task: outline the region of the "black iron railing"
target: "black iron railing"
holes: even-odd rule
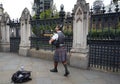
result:
[[[6,24],[9,25],[10,29],[10,52],[18,52],[19,51],[20,37],[20,21],[16,20],[8,20],[10,21]]]
[[[20,37],[10,37],[10,52],[17,52],[17,54],[19,50],[20,38]]]
[[[89,33],[87,39],[87,40],[89,47],[89,67],[91,68],[100,69],[105,71],[120,72],[120,12],[117,11],[113,13],[112,13],[92,14],[90,18],[90,24]]]
[[[51,33],[52,35],[55,31],[55,28],[57,24],[64,26],[63,27],[63,29],[62,29],[65,35],[66,35],[65,42],[68,53],[69,52],[72,46],[72,38],[73,38],[72,34],[73,30],[72,32],[73,28],[72,30],[73,25],[72,27],[73,23],[72,25],[73,21],[73,16],[68,16],[66,19],[65,16],[64,6],[62,4],[61,9],[59,13],[59,18],[44,19],[40,19],[36,18],[37,19],[31,19],[30,23],[32,27],[32,30],[34,34],[34,37],[30,37],[31,43],[31,48],[36,48],[37,50],[41,49],[48,50],[52,50],[52,52],[55,48],[55,47],[48,44],[48,42],[50,39]]]
[[[115,40],[117,41],[113,40],[90,40],[89,45],[90,50],[89,53],[89,60],[90,58],[89,63],[89,67],[95,68],[103,70],[111,71],[116,72],[120,72],[120,39],[119,41]]]
[[[35,48],[37,50],[41,49],[46,50],[50,50],[51,51],[55,50],[55,46],[49,44],[50,37],[38,37],[40,38],[36,37],[32,37],[30,38],[31,42],[31,48]],[[65,47],[66,47],[68,52],[70,52],[70,51],[72,47],[72,40],[73,40],[72,36],[66,36],[65,41]]]

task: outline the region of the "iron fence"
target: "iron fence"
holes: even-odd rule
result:
[[[92,14],[90,18],[90,24],[89,33],[87,39],[87,40],[89,47],[90,51],[89,49],[89,67],[91,68],[105,70],[105,71],[120,72],[120,12],[118,12],[118,10],[114,13],[108,13],[96,14]]]
[[[30,36],[31,44],[31,48],[36,48],[36,50],[41,49],[48,50],[52,50],[52,52],[55,48],[55,47],[48,44],[49,41],[51,37],[55,31],[55,28],[57,24],[59,24],[63,26],[63,29],[62,29],[65,35],[66,35],[65,42],[68,53],[69,52],[72,46],[72,37],[73,39],[72,31],[73,33],[72,28],[72,24],[73,26],[72,22],[73,18],[72,16],[69,16],[65,18],[65,13],[62,7],[59,13],[59,18],[43,19],[37,19],[39,18],[35,19],[31,19],[30,23],[32,27],[32,30],[34,34],[31,38]]]
[[[17,54],[19,50],[20,38],[20,37],[10,37],[10,52],[17,52]]]
[[[35,48],[37,50],[41,49],[46,50],[50,50],[51,51],[55,50],[55,46],[49,44],[50,37],[44,37],[46,36],[42,37],[30,37],[31,43],[31,48]],[[71,36],[66,36],[65,39],[65,46],[68,52],[70,52],[70,51],[72,47],[72,43],[73,37]]]

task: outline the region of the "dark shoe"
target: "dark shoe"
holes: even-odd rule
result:
[[[68,70],[64,75],[64,76],[68,76],[70,73]]]
[[[56,69],[51,69],[50,72],[58,72],[58,70]]]

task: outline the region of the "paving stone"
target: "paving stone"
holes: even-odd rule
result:
[[[58,80],[53,80],[53,84],[73,84],[69,79],[65,79],[61,80],[57,79]]]
[[[36,79],[36,84],[53,84],[51,79],[49,78],[43,77],[42,79],[41,77]]]
[[[32,71],[31,74],[32,80],[28,82],[21,84],[120,84],[120,74],[118,73],[112,73],[102,72],[91,70],[84,70],[76,68],[75,68],[68,66],[69,72],[70,70],[70,75],[68,77],[64,77],[64,68],[62,64],[60,63],[59,62],[58,69],[58,73],[54,73],[50,72],[50,69],[53,68],[53,61],[41,60],[43,59],[30,57],[19,56],[18,54],[10,53],[4,53],[0,52],[0,84],[11,84],[11,78],[12,74],[16,72],[16,71],[20,69],[21,65],[24,65],[24,69],[27,70]]]

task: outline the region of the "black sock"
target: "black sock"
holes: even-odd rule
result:
[[[69,72],[67,66],[67,64],[63,64],[65,69],[65,73]]]

